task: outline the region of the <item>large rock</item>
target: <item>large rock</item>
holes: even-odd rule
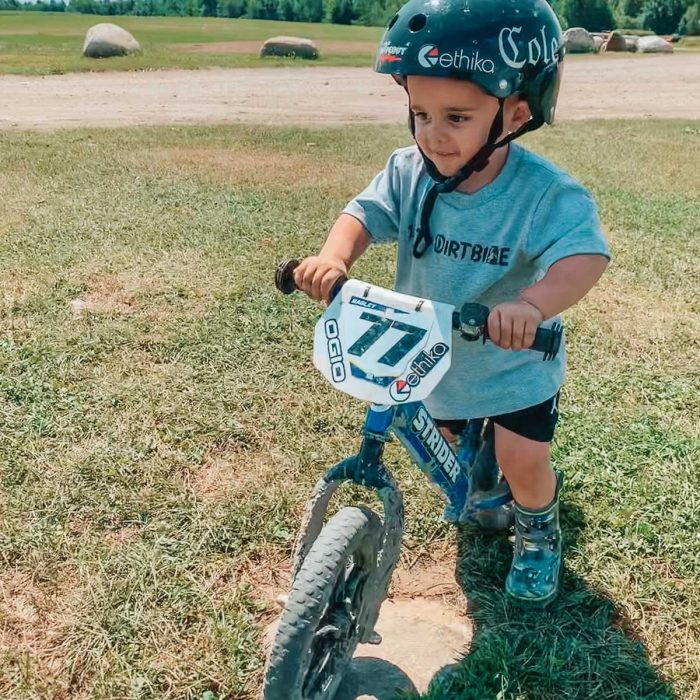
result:
[[[596,50],[593,38],[589,32],[585,29],[580,27],[576,27],[565,30],[563,37],[564,43],[567,52],[572,53],[590,53]]]
[[[636,53],[639,39],[639,36],[635,35],[623,35],[624,39],[625,39],[627,51]]]
[[[602,48],[604,41],[603,37],[599,36],[593,36],[593,37],[595,52],[600,52]]]
[[[260,51],[260,56],[283,56],[298,57],[308,59],[317,59],[319,55],[318,50],[314,42],[311,40],[303,38],[286,36],[276,36],[265,41]]]
[[[616,31],[611,31],[608,35],[603,44],[602,49],[603,51],[618,52],[622,52],[627,51],[627,44],[623,35]]]
[[[643,36],[638,40],[637,51],[645,53],[673,53],[674,50],[672,44],[666,41],[662,38],[658,36]]]
[[[82,52],[84,56],[92,58],[102,58],[125,55],[140,52],[140,45],[130,33],[117,25],[109,23],[101,23],[91,27],[87,32]]]

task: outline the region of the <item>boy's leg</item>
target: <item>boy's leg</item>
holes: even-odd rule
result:
[[[556,422],[556,414],[547,417],[547,402],[541,405],[518,413],[494,418],[496,455],[499,465],[509,484],[515,500],[515,545],[513,562],[506,582],[506,592],[519,599],[544,603],[549,602],[557,593],[561,564],[561,533],[559,525],[558,500],[560,484],[550,464],[550,442]],[[556,396],[551,402],[552,410],[556,412]],[[539,417],[545,423],[537,425]]]
[[[540,508],[550,503],[554,497],[556,478],[550,462],[550,443],[529,439],[507,429],[496,423],[494,427],[495,431],[495,445],[497,462],[503,472],[517,503],[527,508]]]

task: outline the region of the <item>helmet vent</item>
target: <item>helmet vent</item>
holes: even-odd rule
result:
[[[410,19],[408,23],[408,27],[411,32],[418,32],[422,30],[425,26],[427,22],[427,18],[425,14],[420,13],[415,15]]]
[[[391,19],[388,24],[387,28],[390,29],[395,25],[399,17],[398,13],[391,18]]]

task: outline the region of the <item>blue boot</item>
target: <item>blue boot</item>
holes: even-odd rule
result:
[[[515,544],[513,561],[506,582],[506,590],[509,595],[519,600],[546,605],[557,596],[562,565],[562,537],[559,522],[559,495],[563,481],[563,475],[557,471],[557,485],[553,501],[544,508],[535,510],[527,509],[515,503]]]

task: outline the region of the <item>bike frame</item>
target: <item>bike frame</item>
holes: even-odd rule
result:
[[[363,642],[371,641],[380,605],[385,596],[392,573],[399,556],[404,520],[403,499],[392,476],[382,462],[384,446],[393,432],[405,448],[413,461],[444,493],[448,502],[448,513],[457,520],[467,504],[469,493],[469,478],[467,467],[471,463],[479,443],[482,421],[471,421],[465,437],[474,439],[464,439],[457,454],[442,435],[434,420],[422,402],[411,402],[394,406],[373,405],[368,409],[362,431],[362,441],[359,452],[335,465],[319,480],[306,506],[299,537],[295,547],[293,577],[297,574],[308,551],[321,531],[330,500],[340,483],[348,481],[374,489],[382,501],[384,512],[384,528],[375,581],[365,589],[377,593],[372,600],[367,600],[359,623]]]

